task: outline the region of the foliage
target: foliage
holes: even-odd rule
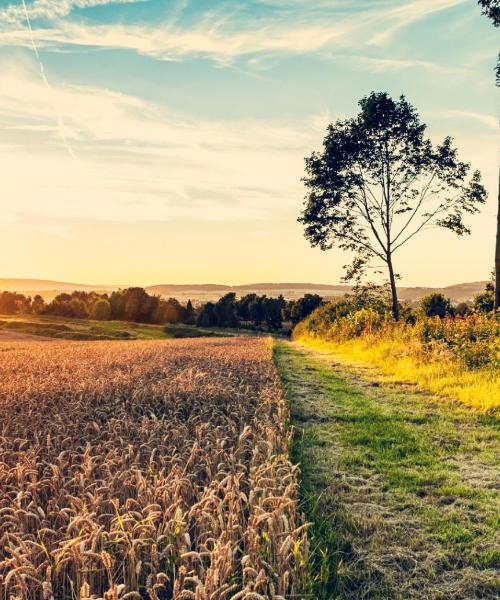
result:
[[[196,321],[196,312],[191,301],[192,300],[188,300],[185,311],[184,319],[184,323],[190,325],[194,325]]]
[[[428,317],[432,317],[436,316],[444,319],[447,316],[452,316],[454,312],[450,299],[445,297],[443,294],[434,292],[422,298],[420,302],[420,308],[424,316]]]
[[[491,19],[495,27],[500,27],[500,0],[478,0],[478,4],[481,6],[483,14]],[[497,86],[500,86],[500,54],[499,54],[496,67],[496,80]]]
[[[429,312],[437,311],[436,314],[424,315],[417,319],[415,323],[396,322],[388,315],[383,315],[372,308],[362,308],[353,310],[346,302],[331,303],[320,308],[294,330],[294,338],[304,333],[327,340],[347,340],[357,337],[377,337],[383,339],[399,339],[408,341],[408,349],[412,348],[417,353],[425,354],[428,359],[440,360],[447,357],[458,358],[469,368],[490,365],[494,368],[500,368],[500,316],[473,314],[463,317],[452,317],[448,312],[438,313],[449,307],[447,300],[442,304],[433,302],[434,298],[429,297]]]
[[[403,374],[409,380],[413,379],[440,392],[464,398],[467,403],[489,408],[500,406],[500,314],[473,312],[465,316],[428,317],[421,315],[414,320],[397,321],[370,308],[352,309],[348,302],[344,301],[322,306],[294,329],[293,338],[314,343],[330,343],[342,353],[359,357],[363,361],[372,362],[386,372]],[[491,391],[482,391],[489,386]]]
[[[487,313],[493,311],[494,305],[494,286],[492,282],[488,282],[484,291],[476,295],[473,300],[472,305],[472,310],[482,313]]]
[[[6,347],[0,357],[0,510],[0,588],[5,598],[42,599],[92,598],[165,599],[237,599],[302,597],[306,577],[307,545],[305,526],[297,509],[297,472],[288,459],[287,405],[282,395],[268,345],[261,341],[236,339],[160,342],[29,343]]]
[[[99,320],[106,320],[110,319],[111,313],[111,306],[110,302],[106,299],[103,298],[96,301],[92,306],[90,315],[92,319]]]
[[[23,312],[31,312],[31,299],[21,294],[13,292],[4,291],[0,295],[0,313],[5,314],[17,314]]]
[[[495,27],[500,27],[500,4],[499,0],[479,0],[478,3],[483,9],[483,13],[487,16],[492,20]]]
[[[464,221],[464,215],[478,212],[478,205],[485,202],[486,192],[481,183],[480,173],[476,171],[469,177],[470,165],[460,160],[449,136],[436,148],[425,135],[426,126],[422,124],[416,111],[402,95],[396,102],[386,94],[373,92],[359,102],[361,110],[357,117],[329,124],[321,152],[314,152],[306,161],[306,175],[304,179],[308,192],[299,221],[304,225],[305,235],[311,244],[325,251],[335,246],[356,255],[352,264],[346,271],[346,280],[359,278],[375,259],[387,265],[391,287],[393,316],[397,319],[399,314],[393,256],[399,249],[420,232],[434,226],[440,226],[462,235],[470,232]]]
[[[323,301],[319,295],[307,294],[302,298],[287,302],[282,295],[275,298],[264,295],[259,296],[253,292],[237,299],[235,293],[227,293],[215,303],[207,302],[200,309],[197,319],[197,325],[204,327],[250,327],[256,329],[264,329],[268,331],[278,331],[282,329],[284,321],[290,320],[295,322],[311,313]]]
[[[31,302],[31,305],[30,310],[26,311],[29,313],[30,312],[34,314],[41,314],[45,311],[46,307],[45,301],[44,301],[43,297],[37,294],[38,295],[35,295]],[[24,311],[19,311],[22,312]]]
[[[319,295],[307,293],[300,299],[291,302],[289,308],[290,321],[294,324],[296,324],[304,319],[312,313],[317,308],[321,305],[322,299]]]
[[[41,314],[72,318],[106,320],[110,319],[153,324],[171,324],[186,323],[193,324],[196,319],[196,312],[190,300],[187,307],[182,306],[175,298],[163,299],[158,296],[151,296],[143,288],[134,287],[112,292],[111,295],[93,292],[77,291],[59,294],[47,305],[39,294],[32,299],[16,293],[4,292],[0,295],[0,314]]]

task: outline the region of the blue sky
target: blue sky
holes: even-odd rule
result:
[[[266,0],[258,1],[154,0],[111,2],[104,0],[25,0],[33,32],[29,32],[23,1],[0,0],[0,157],[6,190],[1,196],[0,251],[15,255],[2,269],[5,276],[58,278],[100,283],[140,283],[210,281],[234,283],[260,280],[337,282],[349,256],[309,248],[296,221],[304,192],[302,185],[303,158],[319,145],[329,121],[356,113],[358,99],[372,90],[385,90],[398,97],[403,92],[418,109],[434,140],[453,135],[463,157],[482,170],[491,197],[482,214],[472,220],[473,236],[456,240],[448,233],[430,232],[397,257],[405,285],[442,284],[487,278],[492,266],[498,145],[498,98],[493,71],[499,35],[472,0]]]

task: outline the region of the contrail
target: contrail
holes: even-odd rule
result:
[[[64,122],[53,97],[53,90],[46,76],[43,64],[35,41],[31,24],[25,0],[22,0],[22,3],[26,20],[28,26],[32,48],[39,64],[40,71],[43,82],[49,91],[52,98],[52,105],[57,119],[59,134],[61,139],[69,154],[74,161],[78,160],[72,148],[67,139],[65,132],[66,128]]]

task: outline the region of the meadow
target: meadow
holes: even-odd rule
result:
[[[63,340],[137,340],[205,337],[216,334],[212,331],[182,324],[172,324],[158,325],[116,320],[104,321],[81,318],[75,318],[47,315],[35,315],[24,314],[20,315],[0,315],[0,333],[7,334],[11,333],[52,338]],[[219,332],[221,336],[229,333]]]
[[[497,412],[500,407],[500,322],[495,315],[471,314],[461,318],[418,317],[414,322],[398,322],[371,309],[362,309],[343,315],[337,314],[337,304],[328,304],[314,312],[294,330],[293,339],[310,347],[335,354],[339,359],[356,364],[372,365],[386,381],[415,384],[449,400],[457,400],[477,410],[484,412]]]
[[[264,340],[239,338],[161,341],[23,342],[1,344],[0,362],[0,597],[15,599],[106,599],[251,600],[297,598],[306,585],[307,542],[306,527],[297,509],[297,472],[288,459],[290,436],[287,407],[272,360],[271,345]]]

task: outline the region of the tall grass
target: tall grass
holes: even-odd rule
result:
[[[420,318],[414,323],[397,323],[368,309],[362,309],[348,315],[332,318],[332,311],[323,306],[297,327],[294,332],[294,339],[319,349],[336,353],[349,360],[374,366],[389,380],[415,383],[439,395],[455,399],[484,412],[495,411],[500,408],[500,323],[497,317],[485,315],[470,315],[464,318]]]

